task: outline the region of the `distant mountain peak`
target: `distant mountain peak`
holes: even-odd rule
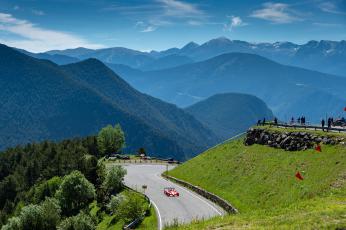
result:
[[[212,39],[205,43],[206,44],[216,44],[214,43],[223,44],[232,43],[232,41],[226,37],[217,37],[219,38]]]
[[[99,60],[95,58],[90,58],[86,59],[77,63],[74,64],[81,65],[91,65],[96,66],[94,65],[100,66],[102,66],[106,67],[104,63]]]
[[[195,48],[199,46],[200,45],[192,41],[190,42],[183,47],[182,48],[181,50],[189,50]]]

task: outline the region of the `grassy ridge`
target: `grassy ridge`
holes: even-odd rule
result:
[[[206,152],[170,171],[170,175],[188,181],[220,196],[232,203],[240,211],[238,215],[196,223],[184,228],[191,229],[206,228],[211,226],[220,225],[226,228],[230,226],[260,228],[265,226],[288,227],[305,222],[311,223],[310,227],[323,226],[328,223],[332,226],[346,226],[346,148],[342,146],[322,146],[322,153],[313,150],[290,152],[259,145],[244,146],[241,140],[236,140]],[[304,177],[303,181],[296,180],[295,175],[296,171],[300,171]]]

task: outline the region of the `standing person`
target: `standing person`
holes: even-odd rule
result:
[[[278,121],[276,117],[274,119],[274,124],[277,125],[278,123]]]
[[[294,122],[294,117],[292,117],[291,120],[291,124],[295,123]]]
[[[321,122],[322,129],[324,132],[325,121],[323,118]]]
[[[302,119],[302,125],[305,125],[305,116],[303,116]]]
[[[297,122],[299,124],[301,124],[301,117],[298,117]]]
[[[263,120],[262,124],[264,127],[266,120],[264,117]]]
[[[328,128],[327,132],[331,127],[331,120],[333,119],[329,118],[328,119],[328,123],[327,121]]]

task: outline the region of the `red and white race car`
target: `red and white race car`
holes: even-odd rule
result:
[[[175,188],[171,187],[166,187],[168,188],[164,188],[164,194],[169,197],[177,197],[179,196],[179,192],[177,192]]]

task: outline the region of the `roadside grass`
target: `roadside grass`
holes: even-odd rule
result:
[[[158,223],[157,217],[155,209],[152,204],[149,215],[145,217],[145,218],[142,222],[136,229],[145,230],[153,230],[157,229]]]
[[[325,198],[319,198],[306,201],[272,212],[261,212],[257,211],[248,213],[244,213],[213,218],[205,221],[194,221],[193,223],[186,225],[181,225],[173,227],[166,227],[165,230],[177,230],[175,229],[186,230],[213,229],[293,229],[334,229],[346,227],[345,200],[341,198],[331,197],[327,197]]]
[[[117,214],[109,214],[104,211],[101,210],[96,201],[95,201],[89,205],[89,213],[92,218],[97,222],[97,225],[96,230],[106,230],[123,229],[124,224],[125,226],[125,221],[117,216]],[[157,219],[155,210],[154,210],[152,206],[149,215],[145,217],[141,224],[135,229],[157,229]],[[139,194],[130,190],[126,189],[119,194],[122,194],[131,195],[133,192],[133,195],[140,196]],[[143,196],[141,196],[144,202],[144,200],[145,200]]]
[[[219,229],[240,228],[292,228],[301,226],[308,229],[341,226],[346,227],[346,146],[338,146],[322,145],[322,153],[311,150],[291,152],[259,145],[243,146],[243,138],[223,144],[200,155],[170,171],[168,175],[190,182],[226,199],[238,209],[240,214],[216,218],[179,227],[179,229],[204,229],[215,228]],[[300,171],[305,180],[300,181],[295,178],[295,172]]]

